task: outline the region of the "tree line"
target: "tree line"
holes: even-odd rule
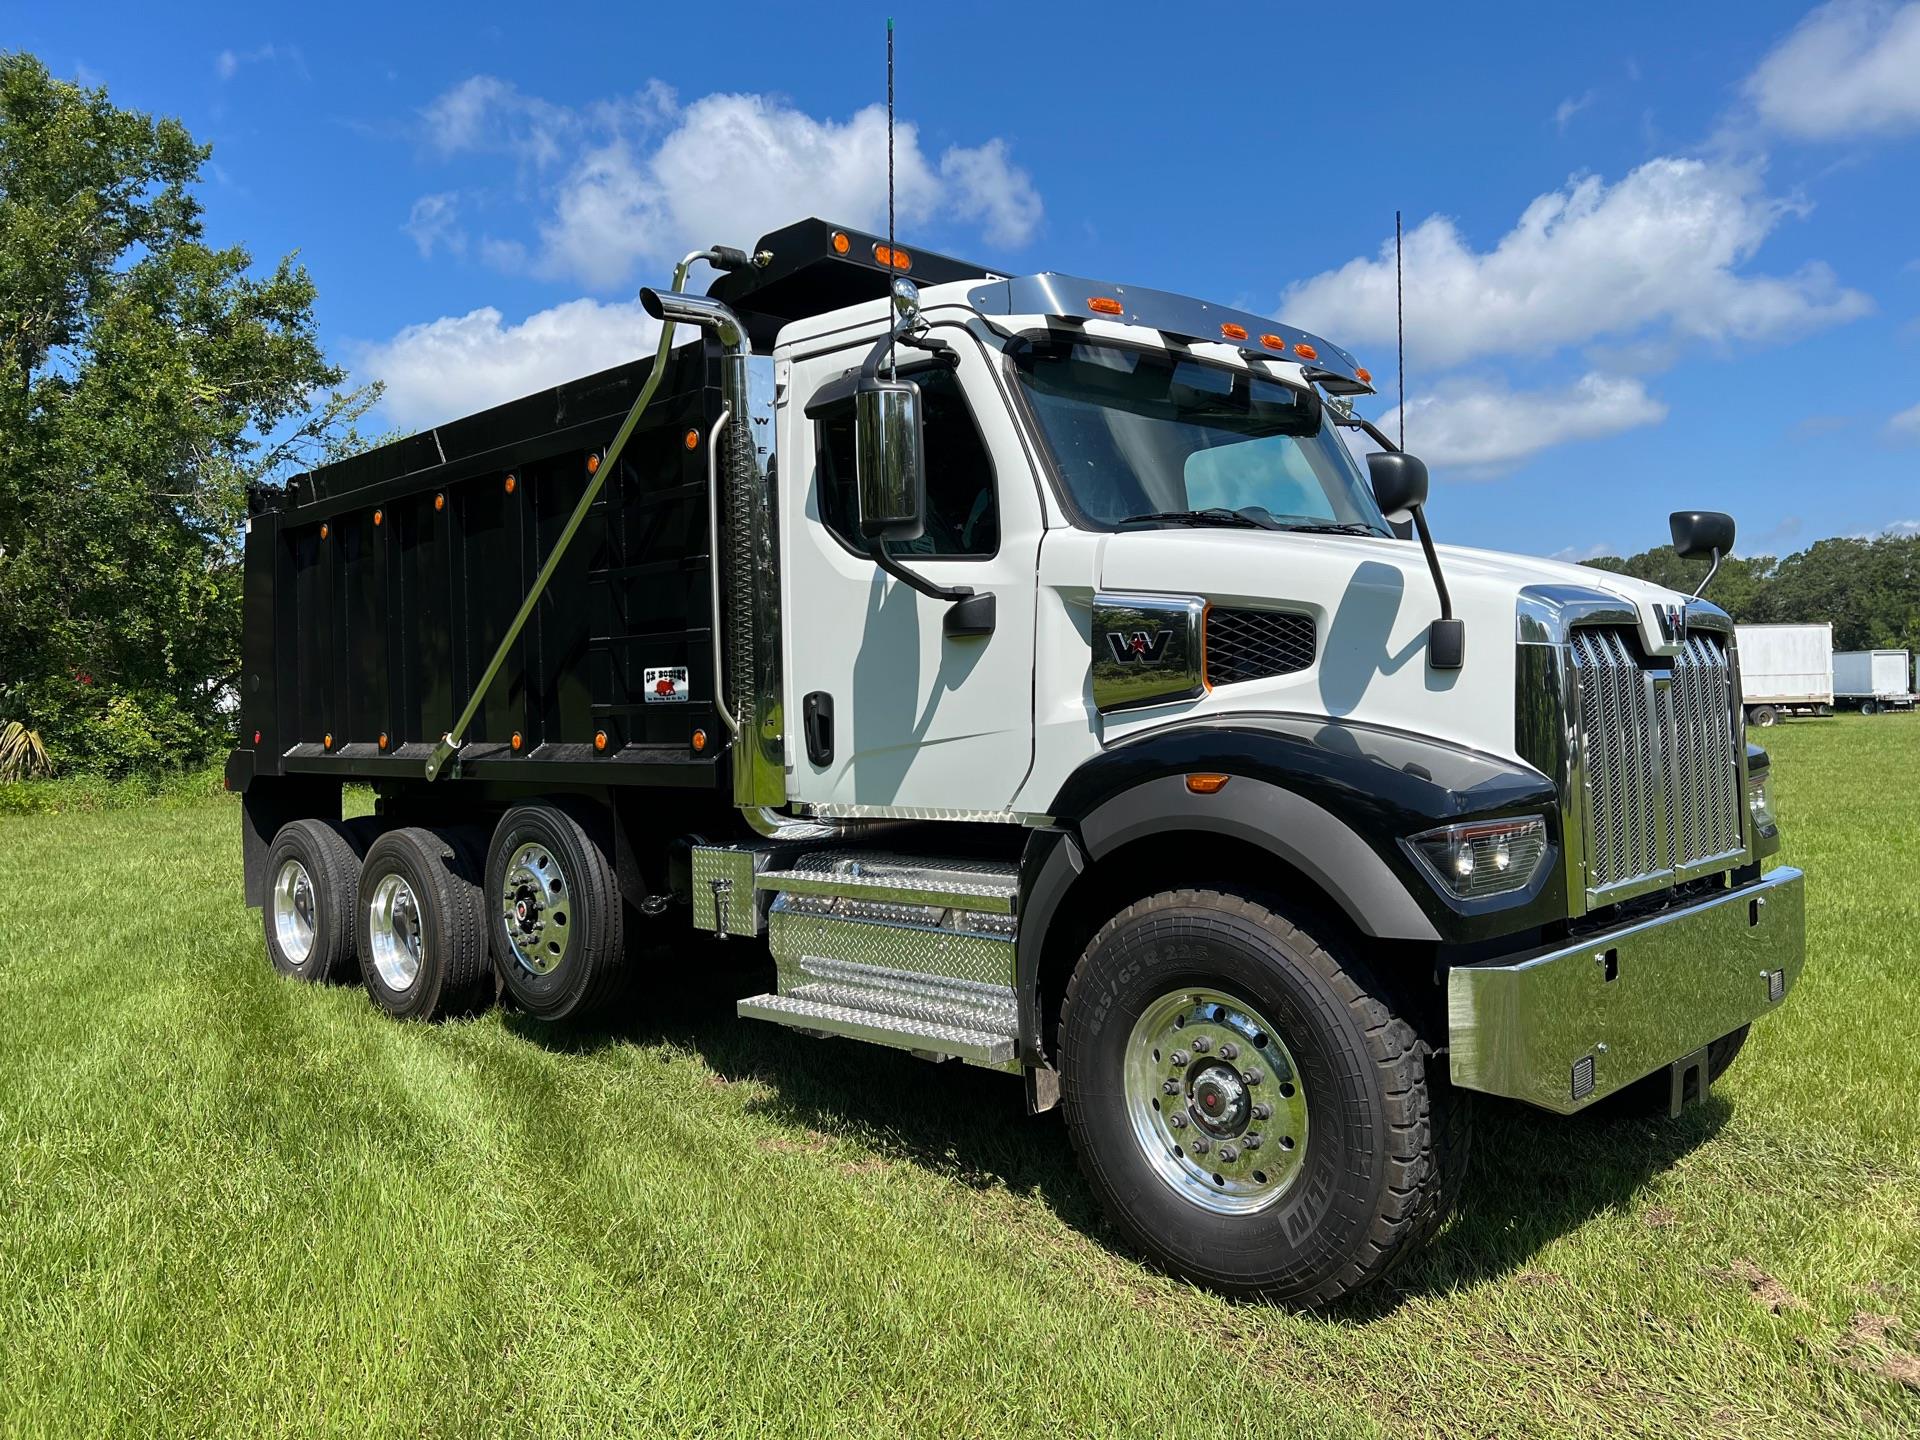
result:
[[[1831,622],[1835,650],[1890,648],[1920,651],[1920,535],[1884,535],[1873,538],[1827,538],[1788,556],[1731,557],[1724,560],[1705,596],[1742,623]],[[1587,561],[1590,566],[1691,593],[1708,572],[1706,561],[1682,561],[1669,546],[1626,557],[1602,557]]]

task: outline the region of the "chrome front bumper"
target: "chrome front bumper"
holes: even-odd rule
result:
[[[1778,1006],[1799,977],[1805,954],[1802,872],[1781,866],[1750,885],[1652,919],[1588,936],[1578,944],[1508,962],[1454,967],[1448,977],[1450,1075],[1460,1087],[1517,1099],[1560,1113],[1571,1113],[1686,1056]]]

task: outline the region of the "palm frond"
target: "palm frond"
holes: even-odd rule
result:
[[[28,728],[20,721],[11,721],[0,727],[0,781],[10,782],[50,774],[51,766],[45,745],[39,733]]]

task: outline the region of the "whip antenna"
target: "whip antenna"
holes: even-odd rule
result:
[[[1399,448],[1405,449],[1404,423],[1405,418],[1404,333],[1404,316],[1402,270],[1402,219],[1400,210],[1396,210],[1395,226],[1397,379],[1399,393],[1398,408]]]
[[[895,254],[894,163],[894,19],[889,15],[887,22],[886,42],[887,84],[887,189],[888,257],[890,273],[894,268]],[[896,377],[895,348],[890,338],[888,349],[889,379]],[[891,298],[891,280],[888,293]],[[891,299],[888,312],[891,317]]]

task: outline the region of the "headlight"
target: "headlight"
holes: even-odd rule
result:
[[[1751,821],[1755,832],[1760,835],[1769,836],[1777,833],[1777,821],[1771,796],[1770,769],[1764,769],[1749,776],[1747,784],[1747,799]]]
[[[1547,855],[1546,823],[1539,816],[1459,823],[1413,835],[1408,843],[1440,883],[1457,898],[1474,899],[1512,892],[1529,886]]]

